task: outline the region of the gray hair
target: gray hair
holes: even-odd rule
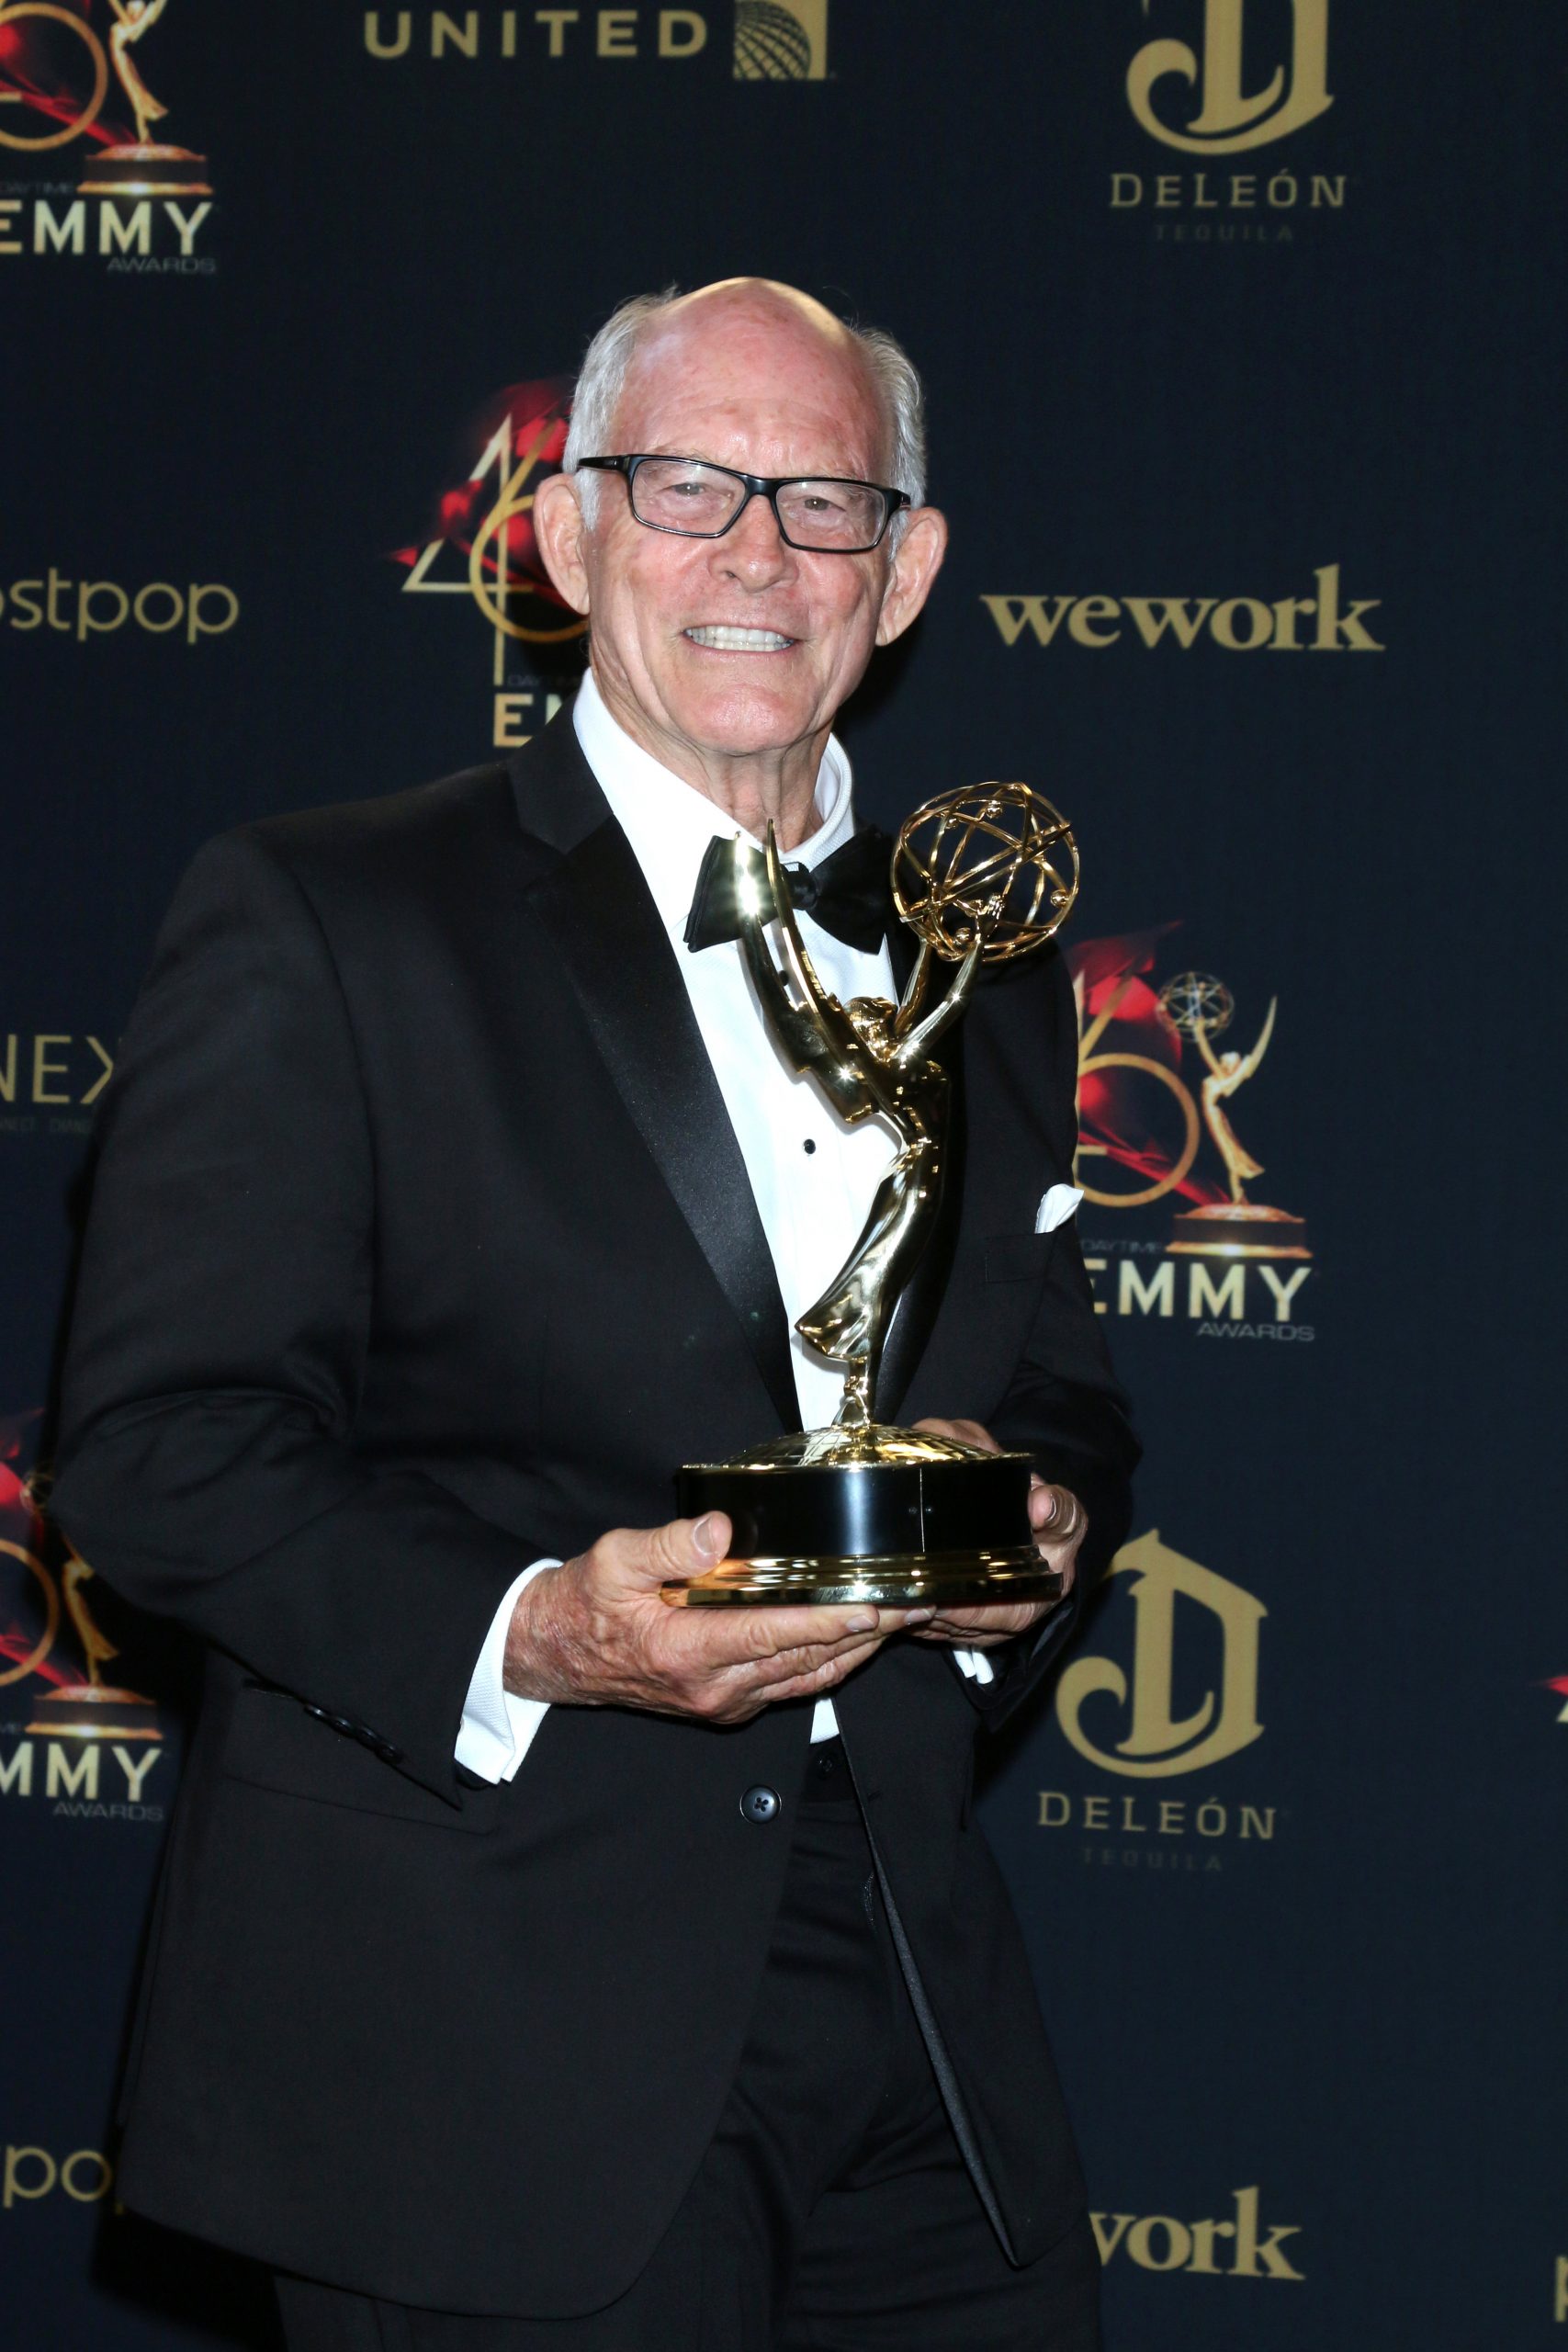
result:
[[[606,445],[643,329],[680,300],[679,288],[670,285],[660,293],[637,296],[622,303],[591,340],[577,380],[562,463],[564,471],[574,474],[583,456],[613,453]],[[919,377],[907,354],[890,334],[844,322],[863,356],[876,386],[889,429],[891,484],[906,492],[913,507],[923,503],[927,481],[923,393]],[[580,486],[585,514],[593,521],[601,477],[591,472]],[[889,545],[896,547],[904,517],[901,513],[894,521]]]

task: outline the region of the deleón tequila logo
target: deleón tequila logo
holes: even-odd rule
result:
[[[1232,153],[1261,146],[1292,132],[1324,113],[1333,102],[1326,82],[1328,0],[1292,0],[1293,40],[1290,64],[1278,63],[1269,82],[1249,93],[1245,86],[1243,47],[1247,0],[1203,0],[1202,62],[1187,41],[1172,38],[1154,39],[1135,54],[1128,73],[1127,94],[1134,115],[1145,131],[1168,146],[1197,154]],[[1174,128],[1155,110],[1155,86],[1175,74],[1197,95],[1201,109],[1183,129]],[[1146,17],[1154,0],[1143,0]]]
[[[1133,1679],[1110,1657],[1082,1656],[1067,1667],[1057,1684],[1056,1713],[1062,1730],[1077,1752],[1102,1769],[1131,1778],[1164,1778],[1210,1768],[1258,1739],[1264,1728],[1257,1716],[1259,1628],[1267,1608],[1247,1591],[1164,1544],[1156,1529],[1123,1546],[1111,1564],[1111,1576],[1132,1576],[1135,1624]],[[1218,1689],[1212,1688],[1185,1717],[1176,1714],[1175,1666],[1179,1599],[1206,1611],[1218,1623],[1222,1645]],[[1109,1751],[1096,1745],[1081,1721],[1087,1702],[1104,1694],[1129,1712],[1123,1735]]]

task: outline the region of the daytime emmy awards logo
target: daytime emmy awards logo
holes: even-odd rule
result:
[[[103,1611],[90,1592],[95,1572],[51,1524],[44,1512],[39,1475],[22,1476],[18,1468],[32,1416],[0,1425],[0,1702],[14,1690],[25,1710],[20,1718],[0,1727],[17,1736],[0,1753],[0,1798],[48,1799],[57,1815],[152,1823],[163,1820],[163,1806],[148,1802],[147,1782],[163,1751],[163,1729],[154,1702],[111,1669],[121,1653],[102,1623]]]
[[[103,39],[90,18],[91,0],[0,0],[0,145],[22,156],[39,155],[83,140],[88,153],[73,201],[59,206],[50,198],[0,199],[0,254],[83,254],[89,245],[87,198],[97,198],[93,248],[116,269],[207,275],[216,265],[197,252],[197,240],[213,210],[206,156],[152,136],[172,109],[156,96],[142,70],[141,45],[159,25],[168,0],[108,0],[112,19]]]
[[[492,746],[514,749],[528,741],[531,728],[552,718],[573,674],[564,668],[589,625],[565,604],[547,578],[534,533],[532,512],[537,484],[559,469],[570,416],[571,379],[555,379],[510,386],[488,404],[469,436],[475,454],[468,477],[441,495],[431,533],[423,543],[398,549],[393,560],[407,570],[403,593],[466,596],[490,629],[492,644]]]
[[[1186,969],[1161,983],[1153,976],[1169,924],[1158,931],[1079,942],[1067,952],[1080,1021],[1077,1182],[1097,1210],[1141,1213],[1133,1227],[1085,1239],[1086,1258],[1100,1313],[1186,1320],[1201,1337],[1311,1341],[1314,1328],[1300,1319],[1302,1297],[1313,1270],[1306,1222],[1300,1215],[1258,1194],[1265,1167],[1246,1143],[1246,1089],[1258,1083],[1277,1029],[1278,1000],[1271,997],[1236,1044],[1241,1016],[1230,988],[1212,973]]]

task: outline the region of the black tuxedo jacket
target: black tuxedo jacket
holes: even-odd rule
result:
[[[192,1626],[210,1645],[206,1697],[171,1838],[129,2068],[122,2193],[143,2212],[304,2274],[417,2305],[551,2315],[602,2306],[633,2281],[694,2171],[732,2077],[777,1905],[808,1730],[801,1705],[725,1730],[625,1711],[552,1708],[512,1784],[468,1785],[452,1755],[471,1670],[503,1590],[531,1557],[574,1555],[608,1527],[663,1522],[682,1460],[722,1458],[797,1421],[784,1314],[745,1172],[666,934],[565,716],[514,759],[389,798],[258,823],[210,843],[181,886],[113,1081],[70,1353],[55,1510],[80,1551],[129,1597]],[[1099,1334],[1073,1229],[1032,1231],[1041,1192],[1071,1174],[1076,1032],[1069,988],[1051,952],[991,978],[953,1036],[963,1135],[940,1238],[896,1317],[877,1404],[883,1416],[975,1415],[1085,1497],[1092,1571],[1123,1535],[1134,1445]],[[972,1749],[981,1720],[1015,1706],[1071,1624],[1072,1603],[985,1690],[936,1646],[892,1643],[835,1698],[954,2120],[1013,2257],[1037,2256],[1081,2211],[1081,2185],[1021,1943],[994,1863],[970,1820]],[[754,1824],[739,1802],[757,1783],[784,1796],[776,1820]]]

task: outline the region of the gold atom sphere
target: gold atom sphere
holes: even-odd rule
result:
[[[1159,1010],[1168,1026],[1185,1035],[1194,1038],[1201,1030],[1210,1037],[1222,1034],[1230,1026],[1235,1014],[1235,999],[1223,982],[1210,975],[1190,971],[1173,977],[1161,990],[1158,1001]]]
[[[958,788],[928,801],[907,820],[898,835],[892,862],[892,890],[898,914],[934,952],[948,961],[961,961],[978,938],[983,941],[982,961],[996,964],[1028,952],[1050,939],[1072,910],[1079,888],[1079,859],[1070,825],[1043,796],[1022,782],[989,783]]]

